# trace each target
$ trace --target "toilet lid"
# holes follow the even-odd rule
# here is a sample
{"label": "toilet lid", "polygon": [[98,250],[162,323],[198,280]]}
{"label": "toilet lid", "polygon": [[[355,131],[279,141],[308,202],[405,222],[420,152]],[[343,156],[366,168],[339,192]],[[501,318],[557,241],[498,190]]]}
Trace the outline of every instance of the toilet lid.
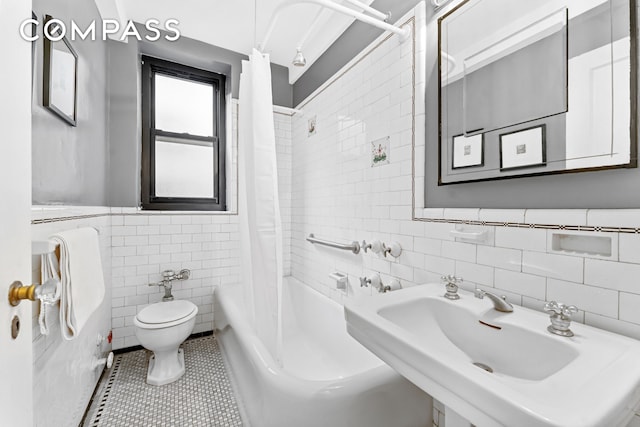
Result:
{"label": "toilet lid", "polygon": [[192,302],[184,300],[176,300],[152,304],[149,306],[141,310],[136,317],[140,322],[148,324],[158,324],[176,321],[188,316],[197,308]]}

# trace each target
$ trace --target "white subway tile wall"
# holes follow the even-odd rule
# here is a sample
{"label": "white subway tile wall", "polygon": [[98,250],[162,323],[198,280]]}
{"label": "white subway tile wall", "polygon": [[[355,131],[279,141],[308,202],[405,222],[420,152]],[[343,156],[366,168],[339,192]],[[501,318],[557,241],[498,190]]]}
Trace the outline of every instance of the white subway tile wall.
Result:
{"label": "white subway tile wall", "polygon": [[213,291],[215,286],[226,283],[237,282],[239,277],[239,248],[237,215],[211,214],[157,214],[141,211],[131,214],[113,214],[112,261],[112,308],[113,348],[116,349],[138,345],[132,318],[149,303],[161,302],[165,288],[148,285],[162,280],[161,271],[170,269],[177,271],[185,268],[191,270],[191,277],[187,280],[174,282],[172,291],[174,298],[190,300],[199,307],[194,333],[212,330],[213,315],[212,311]]}
{"label": "white subway tile wall", "polygon": [[[541,311],[545,301],[556,299],[581,308],[574,320],[640,339],[640,317],[637,313],[640,302],[640,236],[635,234],[601,233],[611,236],[615,249],[610,260],[591,259],[589,255],[552,251],[547,241],[552,235],[543,229],[493,226],[473,226],[474,230],[487,230],[488,238],[480,244],[457,241],[449,234],[451,230],[469,226],[454,223],[412,221],[412,189],[415,184],[415,212],[426,218],[520,224],[581,225],[640,227],[638,211],[454,209],[425,209],[421,207],[422,172],[418,169],[413,183],[410,147],[413,133],[419,139],[422,129],[412,128],[410,101],[423,99],[419,79],[414,90],[410,77],[415,65],[407,42],[401,44],[393,37],[386,40],[379,38],[298,107],[305,111],[305,117],[293,116],[292,275],[337,301],[370,295],[374,290],[360,287],[358,278],[379,273],[385,283],[396,277],[405,287],[438,281],[443,273],[464,277],[463,288],[470,290],[477,286],[487,289],[493,288],[514,303]],[[358,255],[306,243],[308,233],[331,240],[401,242],[404,251],[398,259],[362,252]],[[389,164],[371,168],[371,141],[390,136]],[[328,274],[337,270],[349,275],[349,285],[346,293],[336,289]],[[422,54],[424,22],[417,13],[415,25],[418,30],[416,52]],[[316,116],[317,133],[308,136],[307,118]],[[443,412],[435,407],[433,425],[438,425]],[[640,425],[637,415],[631,425]]]}
{"label": "white subway tile wall", "polygon": [[[61,337],[58,305],[47,307],[46,320],[49,330],[49,335],[42,335],[38,323],[38,316],[41,308],[39,303],[26,301],[21,304],[31,304],[32,308],[34,375],[34,401],[39,403],[34,410],[35,425],[44,426],[78,425],[91,398],[95,385],[101,374],[100,369],[92,369],[92,359],[103,357],[109,348],[106,338],[111,328],[111,224],[108,207],[89,207],[37,206],[32,209],[32,219],[38,221],[31,226],[32,240],[47,240],[51,235],[61,231],[83,227],[95,227],[99,232],[100,249],[105,287],[105,299],[74,341],[70,344]],[[40,256],[32,256],[32,283],[41,283],[40,264]],[[104,341],[97,345],[97,336],[102,336]],[[58,221],[40,223],[44,220],[58,219]],[[69,380],[69,372],[73,372],[73,381]]]}
{"label": "white subway tile wall", "polygon": [[[194,333],[213,330],[213,293],[216,286],[240,281],[240,271],[238,217],[235,213],[201,213],[153,212],[119,208],[112,208],[112,271],[113,281],[112,304],[113,348],[118,349],[139,345],[133,323],[134,315],[149,304],[161,301],[164,294],[164,288],[148,285],[160,281],[162,270],[190,269],[192,274],[188,280],[174,282],[172,293],[176,299],[187,299],[198,306]],[[291,187],[292,183],[291,116],[274,112],[274,120],[277,148],[278,175],[284,242],[284,274],[291,275]],[[237,129],[237,109],[242,107],[233,102],[233,129]],[[233,132],[233,158],[237,159],[237,133]],[[230,176],[237,177],[237,161],[233,162]],[[229,206],[236,206],[234,191]]]}
{"label": "white subway tile wall", "polygon": [[[614,249],[610,260],[595,259],[590,254],[554,252],[548,242],[552,235],[546,229],[473,225],[474,229],[487,230],[489,238],[480,244],[456,241],[449,232],[468,224],[412,221],[412,184],[410,151],[412,130],[410,109],[401,108],[415,96],[410,80],[405,79],[414,66],[411,52],[394,37],[375,42],[300,106],[305,112],[305,117],[293,116],[293,232],[292,275],[338,301],[372,292],[360,289],[358,278],[379,273],[385,283],[397,277],[405,287],[438,280],[443,273],[464,277],[463,288],[496,288],[513,302],[540,310],[545,301],[555,299],[578,306],[585,314],[576,316],[577,320],[640,339],[640,316],[636,314],[640,298],[640,234],[582,232],[587,235],[610,236]],[[640,210],[584,210],[419,209],[415,210],[431,217],[462,221],[487,221],[503,223],[640,227]],[[369,253],[353,254],[306,243],[305,238],[310,232],[327,239],[401,242],[404,253],[397,259]],[[370,150],[371,141],[390,136],[390,164],[371,168]],[[349,275],[348,293],[337,290],[327,274],[337,270]],[[307,116],[317,116],[317,133],[307,136]],[[421,17],[416,17],[416,29],[423,29]]]}

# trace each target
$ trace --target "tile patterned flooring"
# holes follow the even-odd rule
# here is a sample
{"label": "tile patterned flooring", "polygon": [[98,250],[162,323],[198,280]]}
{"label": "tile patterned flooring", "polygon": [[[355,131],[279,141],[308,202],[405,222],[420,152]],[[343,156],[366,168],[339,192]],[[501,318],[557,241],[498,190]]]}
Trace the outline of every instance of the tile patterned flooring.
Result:
{"label": "tile patterned flooring", "polygon": [[140,427],[173,426],[178,427],[219,426],[230,427],[243,426],[235,397],[223,363],[222,356],[216,341],[212,335],[188,340],[183,345],[187,367],[185,375],[176,382],[162,386],[148,385],[145,380],[150,352],[145,349],[116,355],[111,372],[104,376],[98,387],[91,406],[85,419],[84,427]]}

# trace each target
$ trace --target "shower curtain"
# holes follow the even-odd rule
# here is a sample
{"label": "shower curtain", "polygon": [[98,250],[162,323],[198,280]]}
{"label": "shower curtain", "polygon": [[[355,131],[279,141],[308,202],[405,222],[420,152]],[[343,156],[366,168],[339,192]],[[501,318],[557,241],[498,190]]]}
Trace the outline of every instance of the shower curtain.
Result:
{"label": "shower curtain", "polygon": [[271,75],[269,56],[254,50],[247,61],[243,61],[240,83],[238,123],[239,136],[238,145],[239,186],[238,199],[239,228],[240,234],[241,275],[245,300],[253,326],[257,334],[276,360],[280,361],[281,335],[281,325],[280,306],[283,271],[282,259],[283,255],[282,228],[278,191],[278,182],[272,100]]}

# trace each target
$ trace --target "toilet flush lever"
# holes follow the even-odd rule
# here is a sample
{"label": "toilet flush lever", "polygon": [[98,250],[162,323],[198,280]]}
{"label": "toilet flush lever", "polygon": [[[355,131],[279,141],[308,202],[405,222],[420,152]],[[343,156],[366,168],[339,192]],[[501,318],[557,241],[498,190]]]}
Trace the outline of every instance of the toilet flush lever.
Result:
{"label": "toilet flush lever", "polygon": [[165,289],[165,294],[162,301],[170,301],[174,299],[174,298],[171,292],[172,288],[172,282],[175,280],[187,280],[190,276],[190,270],[186,269],[183,269],[176,273],[172,270],[166,270],[162,272],[163,280],[159,282],[155,283],[149,283],[149,286],[163,286]]}

